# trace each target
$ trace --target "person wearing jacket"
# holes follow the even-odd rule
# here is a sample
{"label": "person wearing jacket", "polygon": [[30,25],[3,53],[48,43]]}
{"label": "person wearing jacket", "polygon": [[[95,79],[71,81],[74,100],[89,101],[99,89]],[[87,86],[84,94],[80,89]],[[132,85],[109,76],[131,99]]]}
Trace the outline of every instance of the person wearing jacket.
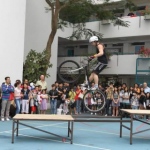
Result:
{"label": "person wearing jacket", "polygon": [[[11,84],[10,77],[5,77],[5,82],[1,84],[3,85],[1,86],[2,94],[2,102],[1,117],[1,121],[4,121],[5,119],[3,118],[6,118],[6,122],[7,121],[9,121],[9,116],[11,101],[9,100],[10,96],[10,93],[14,92],[14,88]],[[6,110],[6,115],[5,113]]]}

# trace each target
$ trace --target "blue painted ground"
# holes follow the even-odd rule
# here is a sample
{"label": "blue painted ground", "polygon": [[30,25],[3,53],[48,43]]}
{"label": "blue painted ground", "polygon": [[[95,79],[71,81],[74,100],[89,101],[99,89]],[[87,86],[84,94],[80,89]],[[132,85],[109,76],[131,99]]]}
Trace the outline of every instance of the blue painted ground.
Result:
{"label": "blue painted ground", "polygon": [[[129,145],[129,131],[125,129],[123,129],[123,138],[119,138],[119,123],[75,123],[74,126],[74,143],[72,146],[69,142],[69,141],[64,142],[63,143],[61,138],[55,137],[51,135],[25,127],[20,125],[19,135],[17,138],[15,135],[15,142],[13,145],[11,142],[11,137],[12,121],[8,121],[10,122],[0,122],[0,150],[48,150],[52,149],[57,150],[94,150],[95,149],[100,150],[150,150],[150,131],[145,132],[140,134],[134,135],[133,140],[133,145]],[[27,121],[25,122],[29,125],[33,125],[34,127],[38,127],[44,130],[50,131],[54,133],[59,134],[63,136],[67,136],[67,123],[65,122],[40,122],[36,121],[32,122],[31,121]],[[134,131],[137,131],[145,129],[149,127],[148,125],[145,125],[139,122],[134,121]]]}

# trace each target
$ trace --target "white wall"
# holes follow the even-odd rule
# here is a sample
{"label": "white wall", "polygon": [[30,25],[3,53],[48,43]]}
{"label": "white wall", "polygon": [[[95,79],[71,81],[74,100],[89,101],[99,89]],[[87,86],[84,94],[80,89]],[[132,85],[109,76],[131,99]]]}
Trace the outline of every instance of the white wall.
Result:
{"label": "white wall", "polygon": [[115,38],[122,37],[139,36],[144,36],[148,35],[149,37],[150,33],[150,21],[144,20],[144,16],[140,16],[142,17],[125,17],[124,16],[123,21],[128,21],[130,26],[129,27],[115,26],[114,27],[113,23],[106,25],[102,25],[101,22],[97,21],[93,22],[90,22],[86,23],[86,28],[89,28],[95,31],[99,32],[103,34],[103,38]]}
{"label": "white wall", "polygon": [[0,42],[0,69],[1,67],[0,76],[0,84],[5,80],[3,79],[7,76],[10,76],[11,78],[12,83],[14,83],[16,79],[18,79],[22,80],[23,62],[24,45],[25,25],[25,16],[26,0],[1,0],[0,3]]}

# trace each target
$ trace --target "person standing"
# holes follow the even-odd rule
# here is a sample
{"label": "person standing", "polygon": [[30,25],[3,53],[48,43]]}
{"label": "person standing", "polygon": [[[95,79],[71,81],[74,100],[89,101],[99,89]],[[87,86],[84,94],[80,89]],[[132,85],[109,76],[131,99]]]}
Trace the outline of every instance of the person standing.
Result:
{"label": "person standing", "polygon": [[19,114],[20,113],[21,105],[21,98],[22,94],[21,93],[21,83],[22,82],[18,81],[15,83],[15,89],[14,94],[15,98],[16,110],[16,114]]}
{"label": "person standing", "polygon": [[42,75],[41,74],[40,79],[41,80],[37,81],[36,85],[39,85],[37,86],[41,85],[42,89],[43,91],[43,89],[47,89],[47,82],[45,81],[45,77],[46,76]]}
{"label": "person standing", "polygon": [[55,83],[54,85],[53,83],[51,87],[53,88],[49,91],[50,102],[51,110],[51,114],[56,114],[57,112],[57,103],[58,95],[58,91],[56,89]]}
{"label": "person standing", "polygon": [[113,84],[114,83],[110,82],[109,86],[106,90],[106,98],[107,96],[106,103],[106,112],[105,116],[108,116],[109,114],[109,108],[112,103],[113,96],[113,92],[114,88],[113,89]]}
{"label": "person standing", "polygon": [[28,88],[28,84],[24,83],[23,88],[21,91],[22,95],[23,95],[22,102],[22,114],[28,114],[29,112],[29,98],[30,90]]}
{"label": "person standing", "polygon": [[150,88],[148,87],[146,82],[143,83],[144,93],[150,93]]}
{"label": "person standing", "polygon": [[[8,122],[9,120],[9,116],[11,101],[9,100],[10,94],[10,93],[14,92],[14,88],[11,84],[11,82],[10,77],[5,77],[5,81],[6,82],[2,83],[1,90],[2,88],[2,102],[1,117],[1,121],[4,121],[4,116]],[[5,116],[5,112],[6,110],[6,114]]]}

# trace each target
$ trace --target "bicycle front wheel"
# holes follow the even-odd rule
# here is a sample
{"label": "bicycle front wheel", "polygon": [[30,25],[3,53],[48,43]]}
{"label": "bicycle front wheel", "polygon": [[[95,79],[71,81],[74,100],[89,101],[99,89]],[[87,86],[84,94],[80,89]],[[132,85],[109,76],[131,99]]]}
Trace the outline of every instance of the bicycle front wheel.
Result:
{"label": "bicycle front wheel", "polygon": [[87,110],[89,110],[91,112],[96,112],[94,113],[101,111],[103,108],[104,110],[105,104],[106,106],[106,101],[104,93],[100,90],[88,90],[84,95],[84,104]]}
{"label": "bicycle front wheel", "polygon": [[[59,77],[63,82],[72,83],[76,82],[79,78],[81,74],[81,70],[75,70],[79,68],[80,68],[79,64],[74,61],[70,60],[66,60],[68,61],[65,61],[61,64],[60,65],[58,69],[58,75]],[[74,70],[76,71],[71,71]]]}

